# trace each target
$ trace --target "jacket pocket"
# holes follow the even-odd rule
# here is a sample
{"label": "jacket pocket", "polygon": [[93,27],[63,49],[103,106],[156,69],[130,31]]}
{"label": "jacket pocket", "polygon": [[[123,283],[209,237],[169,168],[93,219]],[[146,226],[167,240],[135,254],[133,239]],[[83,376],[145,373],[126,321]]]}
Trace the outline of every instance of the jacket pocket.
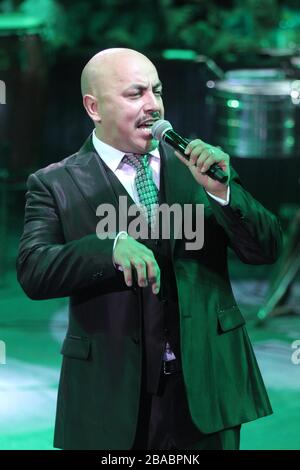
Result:
{"label": "jacket pocket", "polygon": [[220,309],[218,313],[218,320],[219,328],[224,332],[229,331],[233,329],[241,326],[245,324],[245,320],[243,316],[238,307],[238,306],[234,305],[232,306],[224,309]]}
{"label": "jacket pocket", "polygon": [[88,338],[67,336],[64,341],[61,350],[62,355],[67,357],[85,360],[89,358],[91,346],[91,342]]}

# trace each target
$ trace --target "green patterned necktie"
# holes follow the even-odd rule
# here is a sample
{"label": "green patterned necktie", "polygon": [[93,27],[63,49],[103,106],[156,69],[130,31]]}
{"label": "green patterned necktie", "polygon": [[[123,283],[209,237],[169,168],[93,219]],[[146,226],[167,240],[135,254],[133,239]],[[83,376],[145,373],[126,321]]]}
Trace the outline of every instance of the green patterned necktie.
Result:
{"label": "green patterned necktie", "polygon": [[132,154],[126,154],[123,158],[123,162],[130,165],[136,169],[135,182],[137,192],[140,204],[144,205],[146,207],[148,216],[148,221],[152,227],[154,226],[156,214],[156,210],[152,210],[154,205],[158,205],[158,190],[153,180],[152,173],[151,169],[149,165],[149,154],[142,155]]}

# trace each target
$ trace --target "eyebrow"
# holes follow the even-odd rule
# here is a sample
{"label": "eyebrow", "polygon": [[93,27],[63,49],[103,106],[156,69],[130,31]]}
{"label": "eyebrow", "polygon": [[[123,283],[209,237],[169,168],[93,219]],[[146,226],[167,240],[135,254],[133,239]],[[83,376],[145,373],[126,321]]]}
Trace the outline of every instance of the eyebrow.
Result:
{"label": "eyebrow", "polygon": [[[136,89],[143,90],[148,88],[148,86],[139,84],[133,84],[124,90],[126,92],[131,90],[132,89]],[[162,88],[162,84],[160,80],[159,82],[152,86],[152,89]]]}

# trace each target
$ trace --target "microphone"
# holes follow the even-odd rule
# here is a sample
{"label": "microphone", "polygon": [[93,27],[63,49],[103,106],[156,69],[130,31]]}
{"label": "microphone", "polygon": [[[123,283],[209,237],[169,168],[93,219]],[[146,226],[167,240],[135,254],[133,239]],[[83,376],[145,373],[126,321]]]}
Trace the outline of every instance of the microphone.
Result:
{"label": "microphone", "polygon": [[[160,119],[154,123],[151,129],[152,136],[157,140],[161,141],[162,140],[164,141],[176,150],[179,150],[188,161],[189,157],[183,154],[189,142],[188,140],[182,137],[173,130],[172,126],[169,121]],[[213,179],[218,181],[222,183],[226,182],[228,177],[224,172],[218,165],[219,164],[215,163],[204,173]]]}

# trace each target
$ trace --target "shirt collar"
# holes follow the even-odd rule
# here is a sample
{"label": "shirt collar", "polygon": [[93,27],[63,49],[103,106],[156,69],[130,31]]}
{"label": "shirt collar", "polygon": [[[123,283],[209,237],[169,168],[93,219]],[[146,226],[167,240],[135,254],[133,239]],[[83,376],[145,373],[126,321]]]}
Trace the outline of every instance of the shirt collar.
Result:
{"label": "shirt collar", "polygon": [[[114,172],[117,170],[125,154],[125,153],[109,145],[102,141],[97,137],[95,133],[95,128],[92,135],[92,141],[95,149],[101,158],[110,169]],[[158,147],[150,152],[147,152],[156,160],[160,160],[160,156]]]}

